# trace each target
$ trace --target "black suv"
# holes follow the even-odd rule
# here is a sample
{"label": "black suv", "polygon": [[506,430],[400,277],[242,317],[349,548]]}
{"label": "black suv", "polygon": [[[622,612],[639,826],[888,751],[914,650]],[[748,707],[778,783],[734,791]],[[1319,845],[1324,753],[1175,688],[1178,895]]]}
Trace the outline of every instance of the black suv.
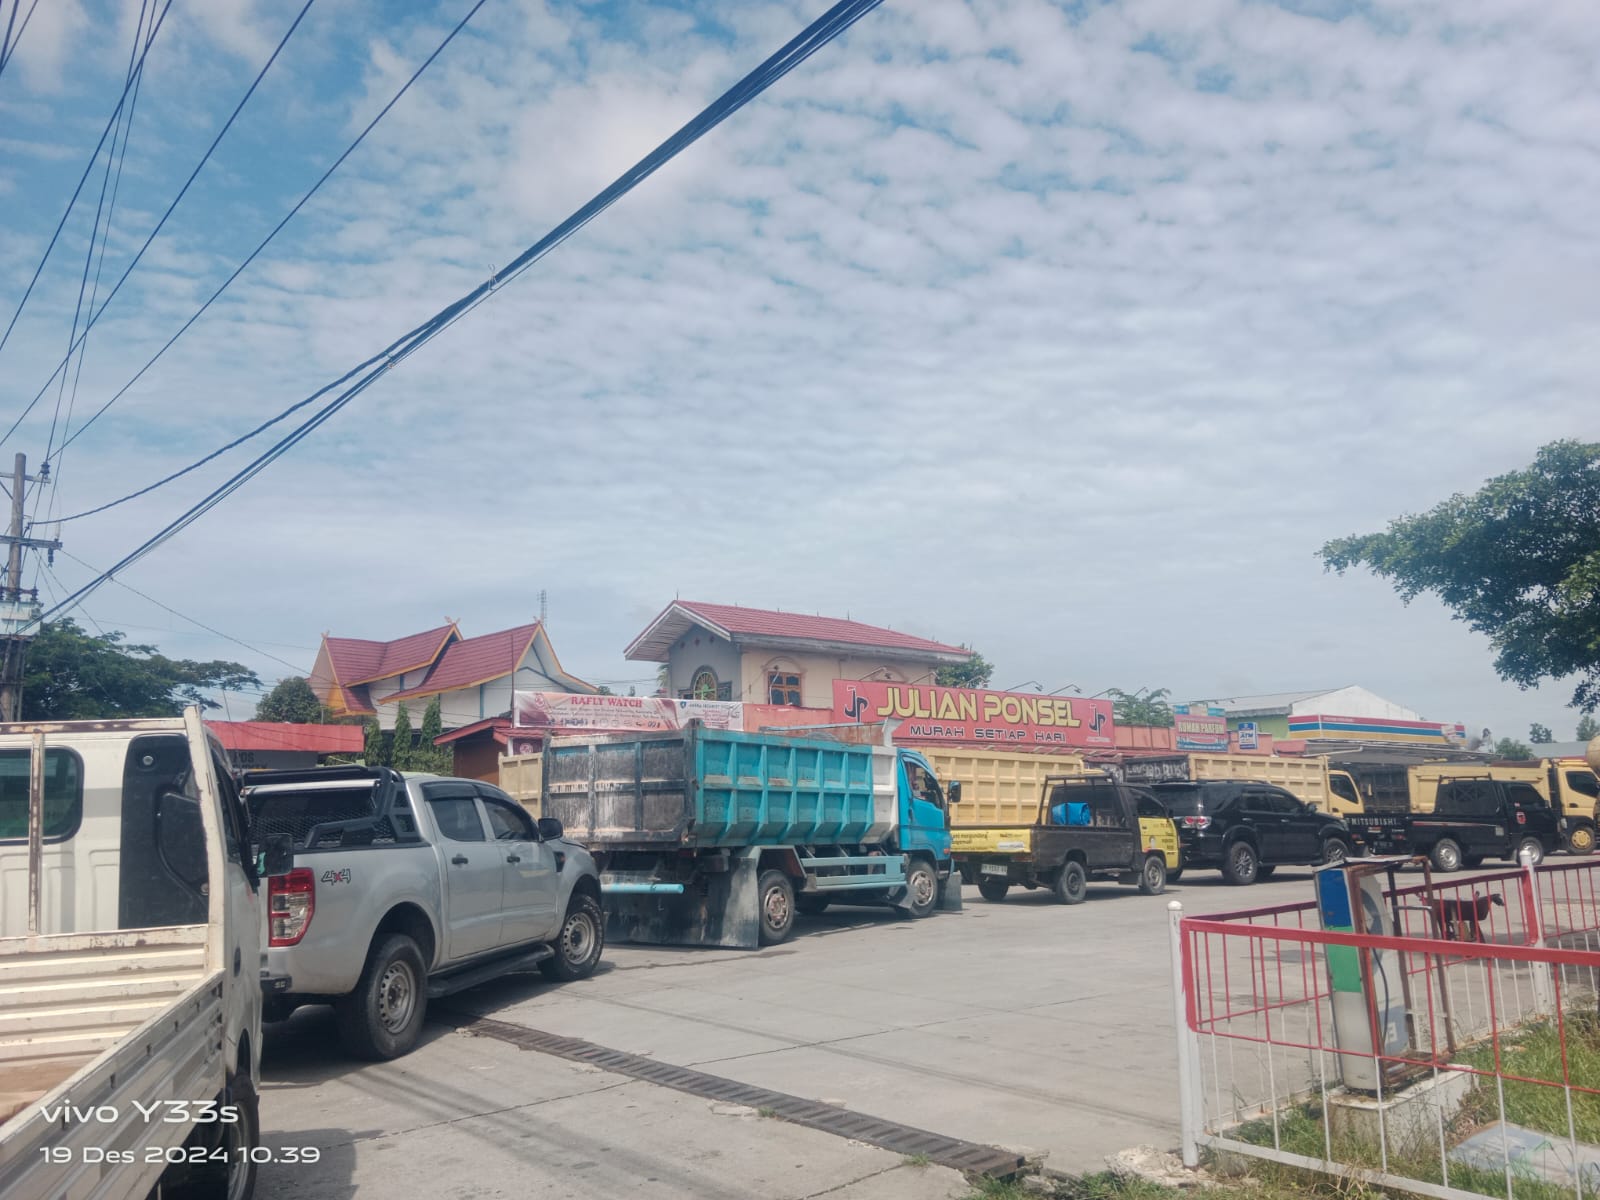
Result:
{"label": "black suv", "polygon": [[1352,853],[1353,839],[1344,821],[1321,812],[1281,788],[1264,782],[1233,780],[1204,780],[1155,784],[1150,789],[1163,801],[1180,834],[1183,868],[1218,868],[1229,884],[1246,885],[1270,876],[1278,865],[1308,865],[1339,861]]}

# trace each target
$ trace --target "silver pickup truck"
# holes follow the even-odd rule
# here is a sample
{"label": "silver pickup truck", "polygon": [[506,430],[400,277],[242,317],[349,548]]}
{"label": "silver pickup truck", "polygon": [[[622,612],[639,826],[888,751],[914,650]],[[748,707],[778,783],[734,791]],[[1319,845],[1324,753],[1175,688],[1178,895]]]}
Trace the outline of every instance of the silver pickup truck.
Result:
{"label": "silver pickup truck", "polygon": [[266,963],[261,980],[268,1020],[282,1020],[301,1004],[333,1003],[346,1047],[363,1058],[390,1059],[407,1053],[418,1039],[427,1001],[533,965],[553,980],[579,980],[593,973],[602,954],[604,926],[596,867],[586,849],[564,839],[559,821],[538,821],[498,788],[472,780],[401,774],[385,768],[337,767],[299,771],[251,772],[242,791],[266,879]]}

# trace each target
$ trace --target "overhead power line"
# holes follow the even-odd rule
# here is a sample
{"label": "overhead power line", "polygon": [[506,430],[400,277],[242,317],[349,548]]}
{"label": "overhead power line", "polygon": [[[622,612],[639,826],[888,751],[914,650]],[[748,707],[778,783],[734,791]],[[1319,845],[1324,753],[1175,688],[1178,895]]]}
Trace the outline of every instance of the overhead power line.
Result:
{"label": "overhead power line", "polygon": [[306,0],[304,5],[221,128],[217,133],[186,180],[98,308],[90,313],[81,333],[71,343],[66,354],[33,398],[0,439],[1,446],[34,408],[60,373],[67,369],[73,355],[130,276],[251,98],[313,5],[317,0]]}
{"label": "overhead power line", "polygon": [[512,280],[676,156],[880,5],[883,0],[841,0],[559,225],[511,261],[503,275],[495,275],[328,386],[283,411],[257,430],[276,424],[359,373],[359,379],[288,434],[113,565],[39,617],[40,621],[79,603],[100,586],[193,523],[310,434],[385,373],[480,304],[498,288]]}
{"label": "overhead power line", "polygon": [[[479,0],[412,74],[360,133],[239,265],[140,369],[74,432],[67,436],[55,453],[60,455],[146,374],[251,264],[277,235],[315,195],[469,22],[488,0]],[[65,519],[76,519],[102,510],[93,509]]]}
{"label": "overhead power line", "polygon": [[[14,0],[12,10],[7,22],[4,38],[0,43],[0,74],[2,74],[13,56],[25,30],[39,4],[39,0],[33,0],[20,25],[13,30],[22,0]],[[4,0],[0,0],[1,7]]]}
{"label": "overhead power line", "polygon": [[[346,383],[351,385],[287,435],[132,552],[107,575],[120,571],[188,526],[311,433],[394,366],[431,340],[627,194],[671,159],[721,123],[882,3],[878,0],[841,0],[803,31],[729,89],[560,224],[512,260],[504,272],[495,275],[321,389],[189,465],[130,494],[62,520],[74,520],[93,515],[148,494],[188,474],[299,412]],[[85,595],[98,583],[79,590]]]}
{"label": "overhead power line", "polygon": [[[131,79],[125,87],[85,169],[12,317],[0,339],[0,350],[6,344],[52,252],[102,149],[109,134],[128,100],[133,85]],[[167,0],[154,24],[151,34],[140,57],[135,76],[142,75],[150,47],[174,1]]]}

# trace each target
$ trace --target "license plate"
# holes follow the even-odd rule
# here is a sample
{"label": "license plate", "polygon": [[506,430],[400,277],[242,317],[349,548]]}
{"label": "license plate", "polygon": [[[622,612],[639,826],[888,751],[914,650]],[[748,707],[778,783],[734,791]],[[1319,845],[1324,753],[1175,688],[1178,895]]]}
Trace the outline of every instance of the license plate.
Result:
{"label": "license plate", "polygon": [[983,874],[1004,876],[1009,873],[1009,867],[1004,864],[982,864],[980,871]]}

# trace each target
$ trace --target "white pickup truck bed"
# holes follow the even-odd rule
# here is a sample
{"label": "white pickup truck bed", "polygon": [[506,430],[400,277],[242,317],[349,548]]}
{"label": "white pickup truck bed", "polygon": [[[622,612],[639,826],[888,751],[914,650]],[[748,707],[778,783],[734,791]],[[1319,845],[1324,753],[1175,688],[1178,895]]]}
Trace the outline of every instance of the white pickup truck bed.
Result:
{"label": "white pickup truck bed", "polygon": [[[205,973],[207,926],[195,925],[125,931],[0,939],[0,1124],[0,1196],[97,1196],[105,1166],[91,1160],[98,1151],[131,1151],[137,1164],[114,1173],[119,1196],[135,1176],[151,1187],[165,1170],[163,1162],[142,1163],[146,1154],[183,1143],[188,1125],[125,1119],[136,1112],[131,1103],[210,1096],[220,1090],[226,1070],[221,1046],[223,972]],[[46,1118],[44,1110],[69,1099],[75,1107],[115,1106],[125,1118],[116,1124]],[[69,1163],[47,1162],[44,1147],[68,1151]]]}

